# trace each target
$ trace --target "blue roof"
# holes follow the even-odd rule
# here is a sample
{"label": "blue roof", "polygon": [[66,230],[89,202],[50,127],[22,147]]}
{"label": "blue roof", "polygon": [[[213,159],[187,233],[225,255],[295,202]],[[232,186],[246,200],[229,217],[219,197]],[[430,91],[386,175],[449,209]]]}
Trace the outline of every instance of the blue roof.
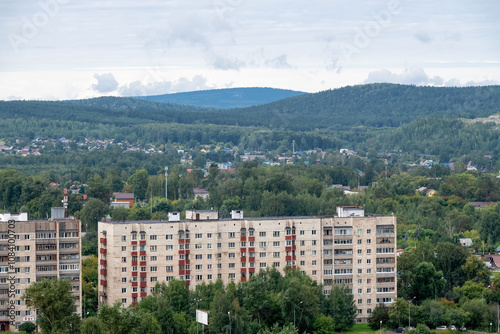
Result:
{"label": "blue roof", "polygon": [[222,150],[227,152],[232,150],[228,148],[225,148]]}

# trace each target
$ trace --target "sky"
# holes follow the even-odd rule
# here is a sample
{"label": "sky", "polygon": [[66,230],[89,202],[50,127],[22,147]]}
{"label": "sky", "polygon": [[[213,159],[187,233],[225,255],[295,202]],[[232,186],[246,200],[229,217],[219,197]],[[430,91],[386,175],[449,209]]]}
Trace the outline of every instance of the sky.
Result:
{"label": "sky", "polygon": [[267,87],[316,92],[345,86],[379,82],[440,86],[463,86],[500,84],[500,0],[355,0],[351,1],[339,0],[119,0],[0,0],[0,100],[58,100],[87,98],[106,95],[119,96],[141,96],[200,90],[239,87]]}

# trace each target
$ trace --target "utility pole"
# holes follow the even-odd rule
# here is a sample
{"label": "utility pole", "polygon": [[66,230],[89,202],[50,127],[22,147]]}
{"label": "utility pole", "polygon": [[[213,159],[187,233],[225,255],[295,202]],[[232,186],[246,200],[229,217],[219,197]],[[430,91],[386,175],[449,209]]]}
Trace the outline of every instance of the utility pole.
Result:
{"label": "utility pole", "polygon": [[168,190],[167,185],[168,179],[167,181],[168,175],[168,168],[169,167],[165,166],[165,183],[166,181],[165,190],[166,198],[168,201]]}

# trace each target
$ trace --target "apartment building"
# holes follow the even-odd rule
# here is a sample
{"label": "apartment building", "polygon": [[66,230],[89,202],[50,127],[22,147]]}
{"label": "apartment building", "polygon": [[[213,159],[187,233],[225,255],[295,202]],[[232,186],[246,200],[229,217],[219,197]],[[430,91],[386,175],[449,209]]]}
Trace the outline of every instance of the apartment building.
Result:
{"label": "apartment building", "polygon": [[273,267],[283,270],[288,266],[303,271],[319,283],[323,284],[325,295],[330,294],[333,284],[346,284],[351,287],[358,309],[357,321],[366,322],[372,310],[380,303],[389,305],[396,297],[396,220],[395,216],[365,215],[363,209],[358,207],[338,207],[336,216],[320,217],[271,217],[243,218],[243,211],[233,211],[231,219],[218,219],[217,211],[187,211],[186,218],[181,221],[179,213],[169,213],[169,221],[149,221],[99,222],[99,302],[112,305],[117,300],[126,305],[134,304],[149,294],[157,282],[181,279],[193,288],[198,284],[222,279],[223,283],[245,281],[261,269]]}
{"label": "apartment building", "polygon": [[31,283],[40,281],[44,278],[53,278],[66,279],[70,281],[79,314],[81,314],[80,300],[81,292],[81,256],[80,221],[74,219],[40,220],[28,220],[27,214],[0,214],[0,331],[17,329],[25,321],[36,322],[36,315],[34,311],[27,308],[25,302],[20,298]]}

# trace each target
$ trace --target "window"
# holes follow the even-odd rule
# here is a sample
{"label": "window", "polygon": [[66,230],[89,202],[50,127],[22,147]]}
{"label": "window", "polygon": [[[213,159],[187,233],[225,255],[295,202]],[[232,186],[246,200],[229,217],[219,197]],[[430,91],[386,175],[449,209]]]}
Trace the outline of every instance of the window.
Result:
{"label": "window", "polygon": [[312,230],[312,235],[316,235],[316,230]]}
{"label": "window", "polygon": [[367,274],[371,274],[371,269],[367,269]]}
{"label": "window", "polygon": [[150,280],[152,282],[157,282],[157,277],[151,277]]}
{"label": "window", "polygon": [[362,250],[360,249],[358,249],[357,252],[357,254],[362,254]]}
{"label": "window", "polygon": [[304,240],[300,240],[300,246],[305,246],[305,241]]}
{"label": "window", "polygon": [[241,264],[241,268],[246,268],[246,262],[242,262]]}
{"label": "window", "polygon": [[157,251],[157,247],[155,244],[154,246],[150,246],[150,251],[152,252],[156,252]]}
{"label": "window", "polygon": [[325,269],[324,271],[324,275],[327,276],[329,276],[333,274],[333,270],[331,269]]}
{"label": "window", "polygon": [[371,234],[371,229],[367,229],[367,234]]}
{"label": "window", "polygon": [[362,279],[358,279],[357,282],[358,284],[362,284]]}
{"label": "window", "polygon": [[202,265],[200,264],[198,265],[196,265],[195,268],[197,270],[202,270]]}
{"label": "window", "polygon": [[204,276],[201,275],[196,275],[195,277],[196,281],[200,281],[204,279],[202,277]]}
{"label": "window", "polygon": [[267,264],[265,263],[260,263],[260,268],[266,268],[267,266]]}
{"label": "window", "polygon": [[358,264],[362,264],[362,259],[358,259],[357,262]]}
{"label": "window", "polygon": [[147,267],[145,266],[141,266],[140,269],[141,272],[146,272],[147,271]]}
{"label": "window", "polygon": [[358,239],[357,242],[357,244],[362,244],[362,240],[360,239]]}
{"label": "window", "polygon": [[127,262],[127,258],[126,257],[122,257],[121,259],[122,263],[126,263]]}
{"label": "window", "polygon": [[316,250],[313,250],[312,253],[313,256],[316,256]]}
{"label": "window", "polygon": [[244,241],[243,240],[240,244],[241,249],[242,248],[245,248],[246,246],[246,242]]}
{"label": "window", "polygon": [[210,239],[212,238],[212,233],[207,233],[207,238]]}
{"label": "window", "polygon": [[173,266],[166,266],[166,272],[173,272]]}
{"label": "window", "polygon": [[144,233],[140,233],[140,240],[146,240],[146,234]]}
{"label": "window", "polygon": [[202,238],[202,234],[201,233],[197,233],[196,235],[195,233],[195,238],[197,239],[201,239]]}
{"label": "window", "polygon": [[28,245],[29,246],[25,246],[25,251],[29,251],[30,250],[30,246]]}
{"label": "window", "polygon": [[230,242],[229,244],[228,242],[228,247],[231,248],[235,248],[235,243],[234,242]]}
{"label": "window", "polygon": [[300,261],[300,265],[303,266],[305,266],[305,261]]}
{"label": "window", "polygon": [[367,283],[370,284],[371,284],[371,279],[367,279]]}
{"label": "window", "polygon": [[361,235],[362,233],[362,229],[358,229],[357,231],[358,235]]}
{"label": "window", "polygon": [[157,266],[151,266],[150,269],[151,272],[157,272]]}
{"label": "window", "polygon": [[210,280],[212,280],[212,276],[210,273],[208,276],[207,274],[207,279]]}
{"label": "window", "polygon": [[304,256],[305,255],[305,251],[300,251],[300,256]]}
{"label": "window", "polygon": [[126,267],[122,267],[122,272],[126,272],[127,270],[127,268]]}
{"label": "window", "polygon": [[235,253],[230,253],[228,254],[229,258],[235,258]]}
{"label": "window", "polygon": [[150,241],[154,241],[157,240],[157,235],[150,235]]}
{"label": "window", "polygon": [[126,293],[127,291],[127,289],[126,288],[122,288],[122,293]]}
{"label": "window", "polygon": [[196,260],[202,260],[203,256],[202,254],[196,254],[195,257]]}
{"label": "window", "polygon": [[212,254],[207,254],[207,259],[210,260],[212,259]]}
{"label": "window", "polygon": [[267,246],[266,242],[260,242],[259,245],[261,248],[266,248]]}
{"label": "window", "polygon": [[167,234],[166,236],[166,240],[172,240],[173,239],[173,235],[171,234]]}
{"label": "window", "polygon": [[171,255],[167,256],[166,257],[166,261],[173,261],[173,256]]}
{"label": "window", "polygon": [[273,252],[273,257],[275,258],[279,258],[280,256],[280,252]]}
{"label": "window", "polygon": [[172,251],[173,249],[173,245],[167,245],[166,248],[167,251]]}
{"label": "window", "polygon": [[371,239],[367,239],[367,244],[371,244]]}
{"label": "window", "polygon": [[230,273],[229,275],[229,279],[235,279],[235,273]]}
{"label": "window", "polygon": [[222,243],[217,243],[217,248],[222,248]]}
{"label": "window", "polygon": [[137,245],[133,245],[132,247],[132,251],[135,251],[133,252],[137,251]]}
{"label": "window", "polygon": [[367,254],[371,254],[371,249],[367,249]]}
{"label": "window", "polygon": [[273,247],[280,247],[280,242],[278,241],[274,241],[273,243]]}
{"label": "window", "polygon": [[273,237],[279,237],[280,236],[280,232],[278,231],[273,231]]}
{"label": "window", "polygon": [[281,267],[280,266],[280,262],[273,262],[273,266],[277,268]]}
{"label": "window", "polygon": [[315,260],[314,261],[313,259],[312,264],[314,267],[317,263],[317,261]]}
{"label": "window", "polygon": [[362,274],[362,269],[358,269],[358,274]]}
{"label": "window", "polygon": [[229,263],[229,267],[230,269],[234,269],[235,267],[235,263]]}
{"label": "window", "polygon": [[371,264],[371,259],[367,259],[367,264]]}
{"label": "window", "polygon": [[195,244],[195,249],[202,249],[202,244]]}
{"label": "window", "polygon": [[367,304],[371,304],[371,299],[367,299]]}
{"label": "window", "polygon": [[316,276],[317,275],[317,271],[315,270],[312,271],[312,276]]}
{"label": "window", "polygon": [[266,257],[266,253],[265,252],[261,252],[260,254],[259,252],[259,257],[261,258],[265,258]]}
{"label": "window", "polygon": [[154,262],[157,261],[157,256],[151,256],[150,259],[150,261]]}
{"label": "window", "polygon": [[126,277],[122,277],[121,280],[122,283],[127,283],[127,278]]}
{"label": "window", "polygon": [[362,299],[358,299],[357,302],[358,304],[362,304]]}
{"label": "window", "polygon": [[316,244],[316,240],[312,240],[312,245],[315,246]]}
{"label": "window", "polygon": [[166,276],[166,281],[168,282],[173,280],[173,276]]}
{"label": "window", "polygon": [[259,237],[266,237],[266,232],[259,232]]}

